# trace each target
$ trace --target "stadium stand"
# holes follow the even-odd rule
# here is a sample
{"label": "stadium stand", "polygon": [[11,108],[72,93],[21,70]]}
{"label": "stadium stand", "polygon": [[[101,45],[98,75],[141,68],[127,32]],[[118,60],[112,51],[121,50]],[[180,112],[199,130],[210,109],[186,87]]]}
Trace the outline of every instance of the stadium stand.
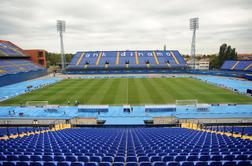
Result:
{"label": "stadium stand", "polygon": [[46,127],[32,128],[34,127],[11,127],[5,128],[7,127],[1,127],[0,130],[0,137],[6,136],[9,135],[21,134],[25,133],[34,132],[45,130],[49,129]]}
{"label": "stadium stand", "polygon": [[1,59],[0,62],[0,76],[7,74],[16,74],[20,72],[36,71],[37,70],[44,69],[43,67],[36,65],[30,61],[25,59]]}
{"label": "stadium stand", "polygon": [[74,70],[78,69],[81,70],[85,69],[96,70],[108,68],[109,69],[136,69],[159,68],[185,68],[186,64],[185,60],[179,52],[175,50],[176,51],[99,51],[77,52],[67,69],[68,70]]}
{"label": "stadium stand", "polygon": [[252,136],[252,127],[242,126],[208,126],[205,128],[210,130],[224,132],[239,134],[243,134],[248,136]]}
{"label": "stadium stand", "polygon": [[2,40],[0,40],[0,57],[29,57],[23,50],[16,45],[8,41]]}
{"label": "stadium stand", "polygon": [[38,166],[47,165],[54,166],[58,165],[75,166],[153,166],[248,166],[252,165],[252,141],[245,139],[237,138],[219,134],[182,128],[79,128],[62,130],[13,139],[8,139],[4,141],[0,141],[0,164],[7,165],[34,165]]}
{"label": "stadium stand", "polygon": [[0,86],[2,86],[26,80],[36,78],[42,76],[46,74],[46,69],[40,65],[35,64],[30,60],[30,56],[25,53],[21,48],[12,43],[8,41],[0,40]]}
{"label": "stadium stand", "polygon": [[231,61],[227,60],[229,61],[225,61],[223,65],[221,67],[222,70],[230,70],[245,71],[252,71],[252,61]]}

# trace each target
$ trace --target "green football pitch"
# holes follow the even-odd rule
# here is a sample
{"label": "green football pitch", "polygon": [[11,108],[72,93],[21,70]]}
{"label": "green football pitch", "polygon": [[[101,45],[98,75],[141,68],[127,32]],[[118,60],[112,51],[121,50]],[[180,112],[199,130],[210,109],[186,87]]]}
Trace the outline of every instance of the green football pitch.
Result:
{"label": "green football pitch", "polygon": [[192,78],[111,78],[107,79],[67,79],[40,89],[16,97],[0,103],[0,105],[18,105],[21,103],[25,104],[28,101],[48,101],[49,104],[54,104],[67,105],[68,100],[72,106],[75,100],[79,101],[80,104],[108,104],[112,105],[131,104],[135,105],[152,104],[162,104],[171,103],[175,104],[177,100],[188,100],[197,99],[199,103],[252,103],[252,99],[229,90],[214,86]]}

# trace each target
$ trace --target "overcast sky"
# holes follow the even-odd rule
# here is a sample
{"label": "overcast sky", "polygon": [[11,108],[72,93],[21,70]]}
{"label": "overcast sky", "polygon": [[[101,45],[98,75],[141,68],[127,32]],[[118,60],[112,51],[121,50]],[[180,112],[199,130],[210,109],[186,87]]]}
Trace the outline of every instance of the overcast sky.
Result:
{"label": "overcast sky", "polygon": [[189,18],[197,16],[200,20],[200,27],[197,33],[197,37],[196,52],[206,54],[214,53],[218,52],[219,46],[225,42],[236,48],[239,53],[252,53],[252,0],[0,0],[0,39],[9,40],[17,44],[24,49],[44,49],[53,52],[59,52],[60,48],[59,37],[56,31],[56,19],[62,19],[66,21],[66,32],[64,36],[65,52],[70,53],[74,53],[81,50],[117,50],[162,49],[165,43],[168,49],[178,49],[181,53],[190,54],[192,32],[189,29]]}

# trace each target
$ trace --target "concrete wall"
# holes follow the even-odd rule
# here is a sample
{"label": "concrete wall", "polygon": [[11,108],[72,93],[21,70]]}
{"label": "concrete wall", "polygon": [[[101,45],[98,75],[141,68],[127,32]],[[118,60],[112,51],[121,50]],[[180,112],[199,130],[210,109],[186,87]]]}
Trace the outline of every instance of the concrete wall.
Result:
{"label": "concrete wall", "polygon": [[[78,118],[73,118],[68,120],[66,119],[35,119],[37,118],[29,119],[22,118],[14,119],[9,118],[4,119],[0,119],[0,124],[6,124],[8,120],[8,124],[26,124],[26,125],[30,124],[34,124],[34,120],[36,120],[36,123],[39,124],[43,124],[47,125],[52,124],[64,124],[69,123],[73,125],[96,125],[97,123],[97,119],[95,118],[80,118],[76,117]],[[193,124],[202,123],[252,123],[252,118],[217,118],[212,119],[214,118],[185,119],[178,119],[175,117],[154,117],[153,120],[154,125],[168,124],[185,123],[195,123]]]}
{"label": "concrete wall", "polygon": [[7,118],[5,119],[0,119],[0,124],[7,124],[5,123],[12,124],[20,124],[24,125],[35,124],[43,124],[47,125],[52,124],[64,124],[69,123],[75,125],[87,125],[85,124],[92,125],[96,125],[97,123],[97,119],[95,118],[73,118],[68,120],[66,119],[44,119],[46,118],[40,119],[33,118],[29,119],[25,118],[21,118],[15,119]]}
{"label": "concrete wall", "polygon": [[169,116],[171,117],[154,117],[153,120],[153,124],[156,124],[154,125],[159,124],[170,124],[177,123],[177,118],[175,117]]}
{"label": "concrete wall", "polygon": [[95,118],[74,118],[70,120],[71,125],[72,124],[81,125],[87,125],[85,124],[92,125],[96,125],[97,123],[97,119]]}
{"label": "concrete wall", "polygon": [[179,122],[182,123],[197,123],[195,124],[200,123],[252,123],[252,118],[199,118],[197,119],[179,119]]}
{"label": "concrete wall", "polygon": [[65,124],[66,122],[66,120],[64,119],[1,119],[0,122],[0,124],[6,124],[8,120],[8,124],[20,124],[24,125],[22,124],[28,125],[36,123],[33,121],[35,120],[37,121],[36,124],[43,124],[47,125],[52,124]]}

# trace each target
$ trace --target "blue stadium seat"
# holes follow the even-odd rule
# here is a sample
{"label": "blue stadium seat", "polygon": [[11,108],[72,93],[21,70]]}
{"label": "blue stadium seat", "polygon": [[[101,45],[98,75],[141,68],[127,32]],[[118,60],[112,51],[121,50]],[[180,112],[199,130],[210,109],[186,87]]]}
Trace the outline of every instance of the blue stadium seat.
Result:
{"label": "blue stadium seat", "polygon": [[203,155],[199,157],[199,161],[209,161],[210,160],[210,156],[204,155]]}
{"label": "blue stadium seat", "polygon": [[248,160],[248,159],[247,155],[237,155],[235,159],[236,160]]}
{"label": "blue stadium seat", "polygon": [[44,162],[44,166],[56,166],[61,165],[60,164],[59,162],[58,165],[57,164],[57,162],[50,161],[48,162]]}
{"label": "blue stadium seat", "polygon": [[236,162],[233,161],[230,161],[222,163],[223,166],[236,166]]}
{"label": "blue stadium seat", "polygon": [[163,163],[164,162],[174,161],[174,157],[172,156],[164,156],[162,159]]}
{"label": "blue stadium seat", "polygon": [[158,156],[151,156],[150,159],[151,162],[162,161],[162,158]]}
{"label": "blue stadium seat", "polygon": [[22,161],[18,161],[17,163],[16,161],[16,166],[29,166],[29,162]]}
{"label": "blue stadium seat", "polygon": [[77,160],[76,156],[66,156],[65,159],[67,161],[73,162],[77,161]]}
{"label": "blue stadium seat", "polygon": [[54,161],[65,161],[65,157],[63,156],[54,156]]}
{"label": "blue stadium seat", "polygon": [[186,162],[181,162],[181,166],[194,166],[194,163],[191,161],[184,161]]}
{"label": "blue stadium seat", "polygon": [[16,163],[12,161],[7,161],[9,162],[3,162],[3,166],[15,166],[16,164]]}
{"label": "blue stadium seat", "polygon": [[114,162],[125,162],[125,158],[122,156],[117,156],[114,158]]}
{"label": "blue stadium seat", "polygon": [[89,157],[87,156],[79,156],[78,159],[78,161],[85,162],[89,162]]}
{"label": "blue stadium seat", "polygon": [[145,156],[139,156],[138,159],[139,162],[149,162],[149,157]]}
{"label": "blue stadium seat", "polygon": [[45,155],[43,156],[42,157],[42,161],[53,161],[53,156]]}
{"label": "blue stadium seat", "polygon": [[252,165],[251,161],[239,161],[237,165],[238,166],[252,166]]}
{"label": "blue stadium seat", "polygon": [[115,162],[111,165],[114,166],[124,166],[124,162]]}
{"label": "blue stadium seat", "polygon": [[222,162],[216,161],[212,161],[211,163],[210,161],[210,166],[222,166]]}
{"label": "blue stadium seat", "polygon": [[150,162],[140,162],[139,166],[152,166],[152,163]]}
{"label": "blue stadium seat", "polygon": [[71,162],[69,161],[61,161],[63,162],[58,162],[57,166],[70,166]]}
{"label": "blue stadium seat", "polygon": [[101,162],[102,158],[99,156],[91,156],[90,158],[90,162],[97,162],[97,163]]}
{"label": "blue stadium seat", "polygon": [[84,166],[84,163],[82,162],[73,162],[69,165],[72,166]]}
{"label": "blue stadium seat", "polygon": [[161,161],[155,161],[157,162],[153,162],[153,166],[166,166],[166,163]]}
{"label": "blue stadium seat", "polygon": [[31,157],[30,155],[30,160],[33,161],[42,161],[42,156],[36,155],[32,155]]}
{"label": "blue stadium seat", "polygon": [[106,157],[102,157],[102,162],[111,162],[112,163],[114,158],[111,156],[104,156]]}
{"label": "blue stadium seat", "polygon": [[128,162],[124,165],[127,166],[138,166],[138,163],[136,162]]}
{"label": "blue stadium seat", "polygon": [[98,166],[98,163],[94,162],[86,162],[84,166]]}
{"label": "blue stadium seat", "polygon": [[43,166],[43,162],[35,161],[37,162],[30,162],[30,166]]}
{"label": "blue stadium seat", "polygon": [[187,161],[198,161],[198,156],[188,156],[187,159]]}
{"label": "blue stadium seat", "polygon": [[5,161],[6,160],[6,156],[0,155],[0,161]]}
{"label": "blue stadium seat", "polygon": [[222,156],[220,155],[213,155],[212,157],[211,155],[211,160],[216,161],[221,161],[222,160]]}
{"label": "blue stadium seat", "polygon": [[126,158],[126,162],[137,162],[137,157],[133,156],[129,156]]}
{"label": "blue stadium seat", "polygon": [[111,166],[111,162],[101,162],[100,161],[99,166]]}
{"label": "blue stadium seat", "polygon": [[208,162],[200,161],[198,162],[197,163],[196,161],[195,166],[208,166]]}
{"label": "blue stadium seat", "polygon": [[186,161],[186,156],[176,156],[175,159],[175,161]]}
{"label": "blue stadium seat", "polygon": [[223,158],[223,160],[229,160],[230,161],[235,160],[235,156],[233,155],[225,155]]}
{"label": "blue stadium seat", "polygon": [[180,163],[179,162],[171,161],[172,162],[168,162],[167,161],[166,166],[180,166]]}
{"label": "blue stadium seat", "polygon": [[18,161],[19,160],[18,156],[14,155],[10,155],[8,156],[7,157],[7,161]]}

